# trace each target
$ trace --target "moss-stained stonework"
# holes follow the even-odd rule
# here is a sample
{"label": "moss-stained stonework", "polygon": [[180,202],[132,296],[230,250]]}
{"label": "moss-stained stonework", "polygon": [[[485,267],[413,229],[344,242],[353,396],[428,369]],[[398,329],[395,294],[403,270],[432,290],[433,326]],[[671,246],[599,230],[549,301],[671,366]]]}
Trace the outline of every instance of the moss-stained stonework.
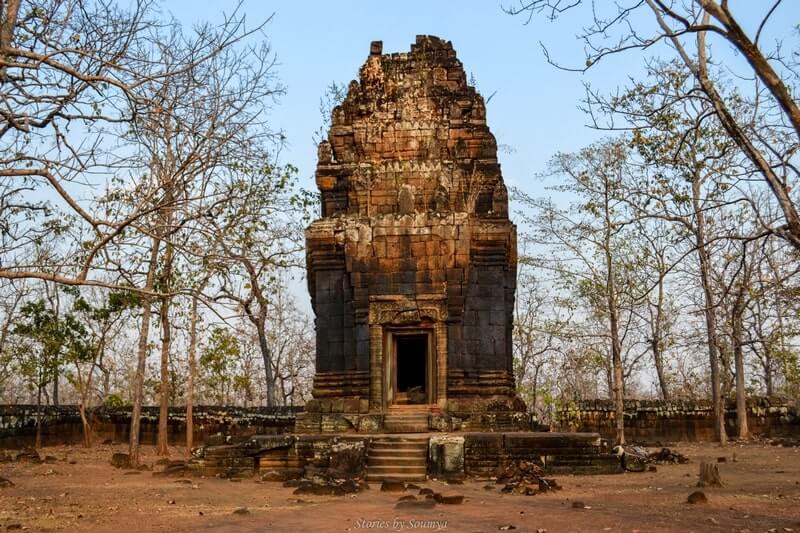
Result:
{"label": "moss-stained stonework", "polygon": [[[525,409],[514,393],[511,346],[512,319],[516,273],[516,231],[508,216],[507,195],[497,159],[496,140],[487,126],[484,100],[467,82],[465,72],[450,43],[434,37],[420,35],[409,53],[382,54],[382,44],[376,41],[357,81],[352,81],[345,99],[333,112],[328,140],[320,144],[316,180],[322,196],[322,217],[306,229],[308,281],[316,319],[317,345],[314,397],[297,429],[303,431],[358,430],[362,415],[385,412],[397,398],[393,386],[393,336],[412,332],[424,336],[429,347],[427,402],[465,419],[488,411],[513,412]],[[325,413],[347,413],[360,415],[351,420]]]}

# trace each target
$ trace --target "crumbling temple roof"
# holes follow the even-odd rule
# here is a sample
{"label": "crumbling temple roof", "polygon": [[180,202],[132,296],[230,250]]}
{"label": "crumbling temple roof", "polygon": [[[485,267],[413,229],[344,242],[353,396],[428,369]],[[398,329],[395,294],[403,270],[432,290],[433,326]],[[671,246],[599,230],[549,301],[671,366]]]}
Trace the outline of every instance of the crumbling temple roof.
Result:
{"label": "crumbling temple roof", "polygon": [[[346,98],[333,112],[328,141],[320,144],[317,180],[323,199],[323,216],[329,216],[341,213],[370,215],[416,211],[459,211],[485,215],[495,211],[506,214],[507,201],[496,153],[496,141],[486,123],[486,110],[483,98],[467,81],[464,69],[450,42],[431,36],[419,36],[408,53],[382,54],[382,43],[373,41],[370,55],[359,71],[359,80],[350,83]],[[413,194],[413,207],[406,201]]]}

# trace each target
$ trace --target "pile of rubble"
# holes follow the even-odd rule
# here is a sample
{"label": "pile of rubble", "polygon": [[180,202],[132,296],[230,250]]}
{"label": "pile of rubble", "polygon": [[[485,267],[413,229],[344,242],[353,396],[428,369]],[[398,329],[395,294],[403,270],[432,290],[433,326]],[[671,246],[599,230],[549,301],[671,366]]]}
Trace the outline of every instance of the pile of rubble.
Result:
{"label": "pile of rubble", "polygon": [[649,453],[648,458],[649,462],[659,464],[685,464],[689,462],[689,458],[686,456],[680,453],[664,447],[657,452]]}
{"label": "pile of rubble", "polygon": [[[645,449],[639,446],[619,445],[614,448],[614,452],[620,459],[622,467],[627,471],[632,472],[643,472],[648,469],[648,465],[653,464],[685,464],[689,462],[689,458],[679,453],[668,448],[662,448],[656,452],[649,452]],[[654,471],[655,467],[650,465],[649,470]]]}
{"label": "pile of rubble", "polygon": [[800,438],[782,437],[776,437],[767,439],[766,440],[767,443],[773,446],[790,447],[800,447]]}
{"label": "pile of rubble", "polygon": [[48,455],[43,457],[39,455],[38,451],[33,448],[25,448],[17,452],[4,452],[0,451],[0,463],[15,462],[37,464],[52,464],[59,461],[56,457]]}
{"label": "pile of rubble", "polygon": [[308,479],[291,480],[284,482],[284,487],[295,487],[293,494],[298,495],[344,496],[342,495],[357,493],[369,489],[369,485],[362,479],[342,478],[338,478],[322,476],[314,476]]}
{"label": "pile of rubble", "polygon": [[509,465],[502,470],[497,477],[496,483],[504,485],[501,491],[505,493],[510,493],[523,494],[529,496],[544,492],[562,489],[555,479],[547,479],[543,477],[543,471],[541,467],[535,463],[523,461]]}

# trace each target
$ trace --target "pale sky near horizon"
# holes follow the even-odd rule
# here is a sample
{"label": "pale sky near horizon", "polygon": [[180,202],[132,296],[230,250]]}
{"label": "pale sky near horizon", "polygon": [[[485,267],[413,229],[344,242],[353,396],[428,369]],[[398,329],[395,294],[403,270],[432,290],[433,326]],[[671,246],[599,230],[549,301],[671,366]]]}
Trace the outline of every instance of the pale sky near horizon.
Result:
{"label": "pale sky near horizon", "polygon": [[[430,34],[451,41],[469,77],[473,75],[484,98],[493,95],[487,106],[488,123],[499,144],[513,148],[498,154],[506,184],[521,187],[535,197],[548,194],[534,177],[545,170],[548,159],[558,151],[577,151],[603,135],[586,127],[587,118],[577,107],[588,83],[607,92],[625,86],[641,69],[645,58],[667,53],[663,46],[648,51],[627,53],[607,59],[584,74],[561,71],[548,64],[539,43],[545,44],[553,57],[572,66],[583,63],[583,45],[576,38],[586,20],[586,11],[576,12],[553,24],[543,16],[536,16],[526,25],[527,16],[509,16],[500,8],[516,0],[461,0],[457,1],[407,0],[402,2],[341,0],[337,2],[242,0],[241,9],[252,26],[274,15],[265,31],[278,60],[275,73],[287,92],[271,111],[272,125],[286,134],[287,145],[282,153],[284,161],[297,166],[305,187],[312,188],[317,154],[311,137],[322,123],[318,102],[331,81],[348,84],[368,56],[371,40],[383,40],[383,53],[408,51],[417,34]],[[213,21],[236,7],[236,1],[165,0],[161,8],[188,26],[199,21]],[[761,41],[767,44],[776,36],[790,37],[789,33],[800,21],[800,0],[783,3]],[[757,15],[765,10],[765,3],[749,0],[731,1],[731,9],[752,36],[758,21]],[[741,59],[734,56],[728,47],[714,44],[713,52],[735,71]],[[305,287],[300,283],[293,290],[308,309]]]}

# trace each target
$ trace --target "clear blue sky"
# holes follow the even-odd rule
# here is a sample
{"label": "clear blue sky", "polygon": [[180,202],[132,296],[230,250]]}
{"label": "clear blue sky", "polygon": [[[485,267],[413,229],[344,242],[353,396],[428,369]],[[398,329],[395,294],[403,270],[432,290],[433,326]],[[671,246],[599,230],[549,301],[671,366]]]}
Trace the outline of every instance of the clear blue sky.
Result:
{"label": "clear blue sky", "polygon": [[[383,52],[407,51],[417,34],[431,34],[452,41],[468,75],[474,75],[479,91],[486,97],[497,91],[487,106],[489,124],[499,143],[511,146],[516,151],[499,155],[507,184],[522,186],[536,195],[539,184],[532,178],[555,152],[579,149],[599,136],[585,127],[586,118],[577,108],[585,81],[609,90],[627,84],[627,77],[639,71],[642,56],[634,53],[610,59],[584,75],[561,71],[547,64],[538,42],[545,42],[554,57],[579,65],[582,60],[582,44],[575,39],[586,19],[577,13],[553,24],[540,15],[525,26],[525,16],[510,17],[500,9],[516,0],[475,0],[441,1],[430,0],[378,1],[281,1],[243,0],[242,9],[251,25],[275,15],[266,32],[278,59],[277,73],[288,92],[272,112],[274,126],[284,130],[289,141],[284,160],[298,166],[307,186],[311,188],[316,156],[311,136],[321,123],[319,101],[329,83],[350,81],[367,57],[371,40],[383,40]],[[164,0],[163,9],[189,25],[197,20],[217,20],[223,10],[230,12],[237,4],[233,1]],[[748,30],[753,31],[759,13],[765,10],[766,1],[740,0],[731,5]],[[786,26],[800,23],[800,1],[785,1],[773,25],[784,26],[777,33],[787,35]],[[730,55],[727,49],[718,52]]]}
{"label": "clear blue sky", "polygon": [[[408,51],[417,34],[431,34],[452,41],[468,75],[473,75],[482,94],[487,97],[496,91],[487,108],[489,125],[499,142],[517,150],[511,154],[500,154],[505,180],[515,185],[531,177],[554,151],[578,148],[593,139],[593,133],[583,128],[584,117],[575,107],[583,91],[580,75],[558,71],[545,63],[537,41],[544,40],[554,47],[576,51],[574,36],[565,34],[562,28],[540,21],[524,26],[524,18],[507,16],[495,1],[312,2],[285,1],[269,2],[250,0],[243,3],[244,12],[253,24],[276,13],[266,30],[279,62],[277,73],[288,91],[273,112],[273,123],[285,131],[289,144],[284,159],[298,166],[302,177],[313,177],[316,155],[311,136],[320,124],[319,101],[327,85],[333,81],[346,83],[357,75],[357,70],[367,58],[371,40],[382,40],[384,53]],[[164,8],[181,20],[214,20],[225,6],[234,7],[233,2],[205,2],[174,0],[163,3]]]}

